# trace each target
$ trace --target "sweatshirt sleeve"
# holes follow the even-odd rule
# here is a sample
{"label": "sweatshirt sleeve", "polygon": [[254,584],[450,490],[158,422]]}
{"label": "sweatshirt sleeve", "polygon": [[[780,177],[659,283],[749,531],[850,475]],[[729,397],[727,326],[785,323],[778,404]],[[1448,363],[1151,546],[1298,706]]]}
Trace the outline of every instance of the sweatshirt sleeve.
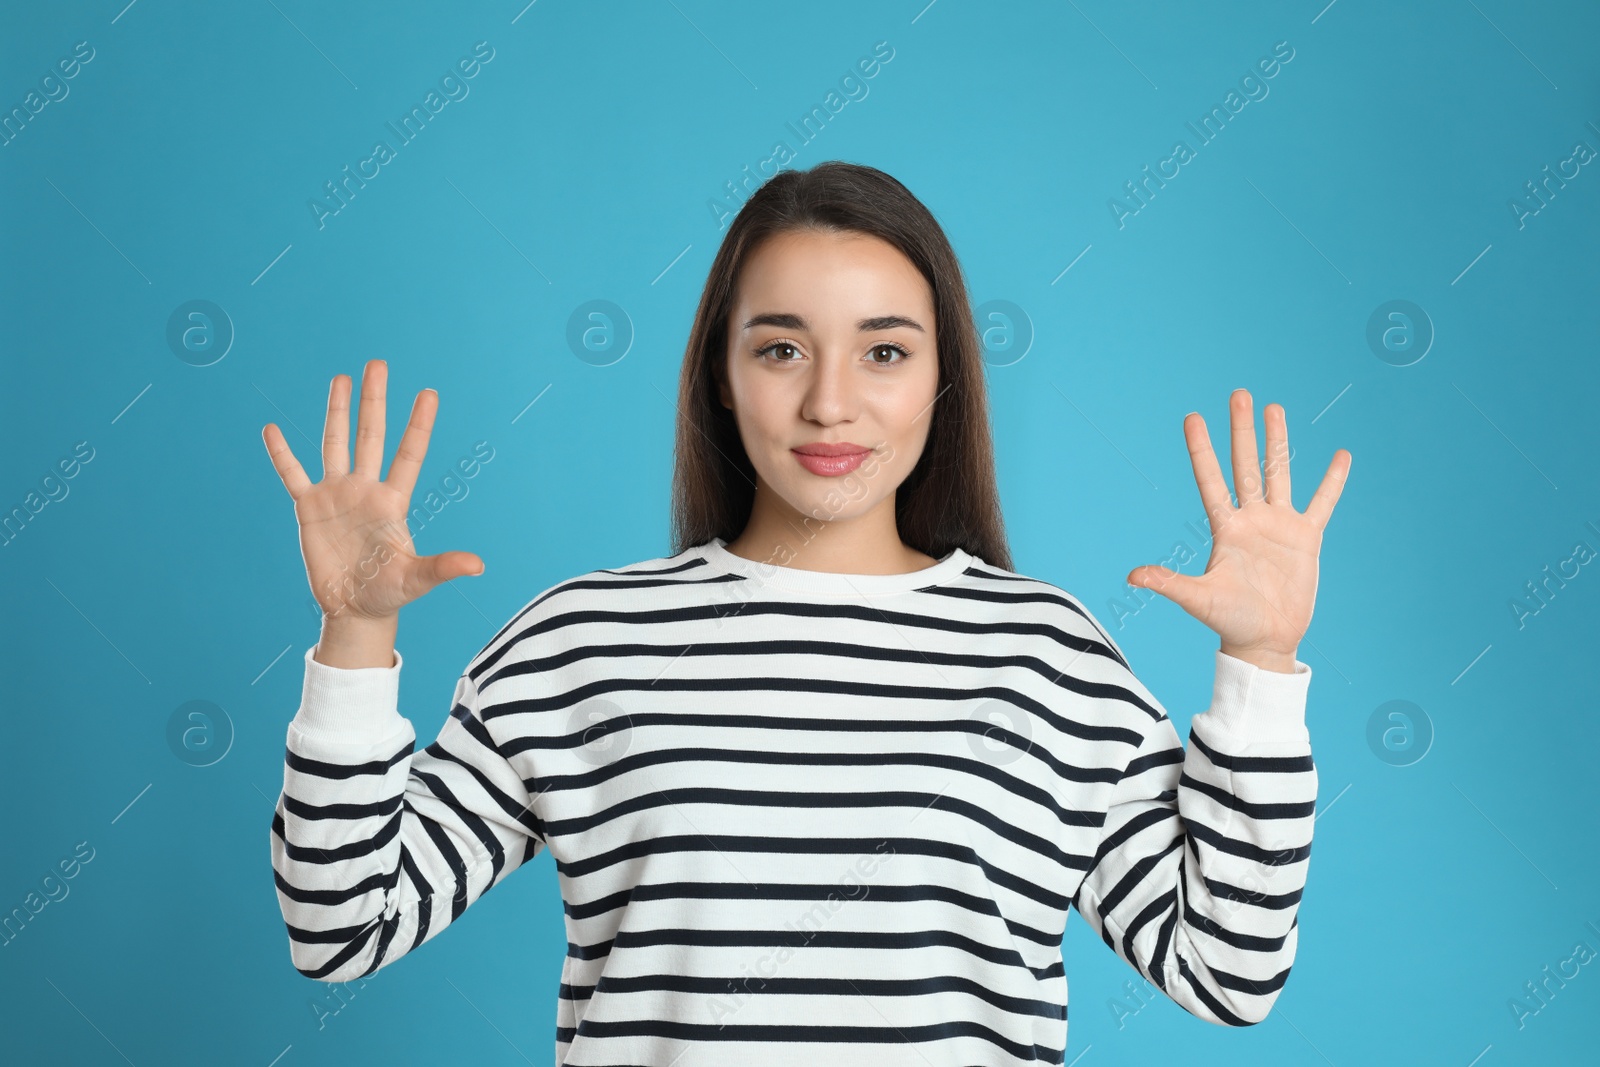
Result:
{"label": "sweatshirt sleeve", "polygon": [[283,785],[272,820],[271,855],[279,903],[287,928],[293,965],[305,976],[327,982],[345,981],[374,972],[433,937],[509,873],[541,851],[545,840],[526,785],[509,763],[481,717],[482,698],[469,673],[458,679],[449,715],[434,742],[416,753],[413,725],[398,712],[399,652],[389,668],[341,669],[318,663],[307,649],[301,706],[288,726]]}
{"label": "sweatshirt sleeve", "polygon": [[1296,660],[1294,674],[1264,670],[1218,651],[1212,706],[1191,719],[1187,752],[1165,712],[1150,721],[1139,748],[1114,787],[1099,846],[1072,904],[1107,945],[1190,1014],[1220,1025],[1243,1026],[1265,1019],[1290,972],[1297,945],[1297,912],[1308,868],[1318,782],[1304,713],[1311,668]]}

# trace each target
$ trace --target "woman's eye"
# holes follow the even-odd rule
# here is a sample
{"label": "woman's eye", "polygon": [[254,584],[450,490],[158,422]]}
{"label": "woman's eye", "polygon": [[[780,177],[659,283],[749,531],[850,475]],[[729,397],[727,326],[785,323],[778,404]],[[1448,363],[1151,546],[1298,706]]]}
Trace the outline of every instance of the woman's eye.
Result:
{"label": "woman's eye", "polygon": [[[795,346],[787,342],[778,341],[770,344],[758,350],[758,354],[765,355],[770,355],[783,350],[795,351]],[[776,362],[790,362],[795,360],[787,358],[778,358]]]}
{"label": "woman's eye", "polygon": [[[868,361],[880,366],[891,366],[908,360],[911,354],[899,345],[891,343],[884,343],[872,347],[869,351]],[[758,356],[772,356],[774,362],[798,362],[799,356],[797,347],[792,343],[784,341],[773,341],[755,351]]]}

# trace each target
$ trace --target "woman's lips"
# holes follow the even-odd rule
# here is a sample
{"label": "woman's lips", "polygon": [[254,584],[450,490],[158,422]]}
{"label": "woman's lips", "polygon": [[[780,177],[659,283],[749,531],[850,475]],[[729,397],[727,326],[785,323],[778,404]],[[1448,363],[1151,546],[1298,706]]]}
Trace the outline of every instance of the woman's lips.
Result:
{"label": "woman's lips", "polygon": [[869,449],[837,455],[822,455],[791,449],[792,453],[801,464],[812,473],[822,476],[839,476],[850,472],[857,468],[872,453]]}

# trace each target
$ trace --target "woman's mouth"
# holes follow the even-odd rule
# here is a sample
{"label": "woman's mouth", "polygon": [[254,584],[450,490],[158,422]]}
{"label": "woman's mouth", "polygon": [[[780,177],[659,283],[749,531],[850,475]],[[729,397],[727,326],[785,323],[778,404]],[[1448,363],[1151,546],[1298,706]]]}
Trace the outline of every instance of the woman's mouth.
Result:
{"label": "woman's mouth", "polygon": [[814,474],[827,477],[840,476],[856,469],[871,453],[871,448],[845,443],[836,445],[814,444],[791,449],[792,453],[804,468]]}

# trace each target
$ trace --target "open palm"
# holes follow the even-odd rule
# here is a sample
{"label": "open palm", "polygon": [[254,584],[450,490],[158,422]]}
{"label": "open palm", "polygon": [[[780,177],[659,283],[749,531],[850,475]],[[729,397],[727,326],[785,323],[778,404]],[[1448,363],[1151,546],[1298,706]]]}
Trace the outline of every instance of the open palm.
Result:
{"label": "open palm", "polygon": [[411,496],[426,450],[438,404],[437,394],[431,389],[419,393],[386,480],[380,479],[385,431],[386,363],[372,359],[364,370],[353,470],[348,442],[351,378],[338,374],[331,384],[323,443],[323,481],[312,484],[275,423],[264,427],[263,438],[273,464],[295,504],[303,557],[314,596],[328,617],[393,618],[404,605],[451,578],[483,573],[483,561],[473,553],[454,551],[426,557],[416,556],[405,519]]}
{"label": "open palm", "polygon": [[1202,575],[1188,576],[1158,565],[1140,566],[1128,574],[1128,583],[1163,594],[1221,636],[1222,650],[1230,655],[1293,657],[1312,619],[1322,535],[1346,481],[1352,458],[1348,450],[1338,450],[1304,514],[1295,510],[1291,499],[1286,416],[1281,405],[1268,405],[1264,412],[1268,451],[1264,487],[1259,468],[1251,395],[1241,388],[1230,396],[1232,468],[1239,501],[1234,505],[1201,416],[1192,412],[1183,423],[1196,482],[1213,531],[1212,552]]}

